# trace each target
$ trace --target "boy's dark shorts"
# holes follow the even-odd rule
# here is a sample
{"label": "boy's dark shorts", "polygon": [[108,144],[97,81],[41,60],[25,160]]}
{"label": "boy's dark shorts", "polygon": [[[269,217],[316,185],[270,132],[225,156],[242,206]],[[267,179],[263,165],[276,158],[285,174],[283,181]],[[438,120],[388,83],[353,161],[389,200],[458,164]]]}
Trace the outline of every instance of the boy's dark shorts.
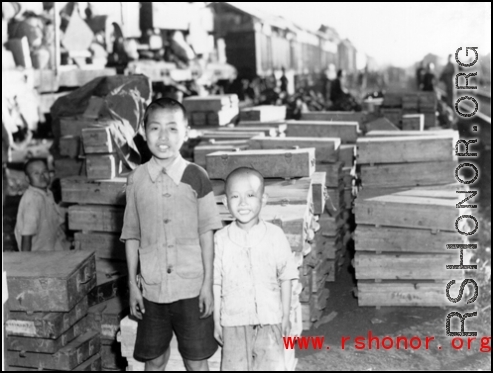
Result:
{"label": "boy's dark shorts", "polygon": [[214,337],[214,324],[212,315],[204,319],[200,319],[199,304],[199,297],[163,304],[151,302],[144,298],[145,313],[138,322],[137,336],[134,354],[135,359],[143,361],[152,360],[162,355],[169,347],[174,332],[177,338],[179,352],[184,359],[191,360],[204,360],[212,356],[218,350],[218,345]]}

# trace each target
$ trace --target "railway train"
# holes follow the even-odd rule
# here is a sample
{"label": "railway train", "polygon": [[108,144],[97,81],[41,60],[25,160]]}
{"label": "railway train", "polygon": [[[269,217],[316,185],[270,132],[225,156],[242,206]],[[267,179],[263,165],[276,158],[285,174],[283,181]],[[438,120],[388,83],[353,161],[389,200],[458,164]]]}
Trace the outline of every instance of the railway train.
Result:
{"label": "railway train", "polygon": [[227,61],[237,68],[239,76],[249,79],[259,76],[264,77],[280,71],[284,69],[295,75],[320,73],[328,68],[329,64],[333,64],[335,68],[343,67],[350,75],[357,72],[356,60],[357,50],[348,39],[341,40],[335,29],[323,25],[317,32],[304,29],[293,23],[283,18],[270,15],[238,5],[224,2],[215,2],[209,5],[213,11],[214,25],[214,36],[216,40],[223,38],[225,43]]}

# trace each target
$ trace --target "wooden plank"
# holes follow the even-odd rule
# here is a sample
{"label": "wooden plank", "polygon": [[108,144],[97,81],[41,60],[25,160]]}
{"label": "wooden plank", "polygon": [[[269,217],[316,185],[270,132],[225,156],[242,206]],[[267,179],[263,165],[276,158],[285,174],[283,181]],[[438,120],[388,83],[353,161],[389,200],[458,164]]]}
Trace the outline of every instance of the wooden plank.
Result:
{"label": "wooden plank", "polygon": [[323,111],[319,112],[310,112],[302,113],[301,120],[312,121],[343,121],[358,122],[360,126],[363,122],[364,113],[360,112],[354,112],[332,111]]}
{"label": "wooden plank", "polygon": [[96,286],[88,293],[88,302],[90,307],[118,296],[127,296],[128,290],[128,273],[127,264],[124,262],[101,259],[96,260],[97,280]]}
{"label": "wooden plank", "polygon": [[459,214],[454,203],[448,200],[433,198],[412,197],[393,195],[388,195],[384,196],[363,200],[357,199],[355,209],[356,221],[361,224],[402,227],[428,229],[432,230],[455,231],[455,221]]}
{"label": "wooden plank", "polygon": [[224,108],[237,107],[239,102],[237,94],[225,94],[223,95],[213,95],[205,97],[194,96],[185,98],[182,103],[188,113],[197,112],[219,111]]}
{"label": "wooden plank", "polygon": [[86,316],[72,326],[64,333],[60,337],[56,339],[35,338],[29,337],[9,336],[6,340],[6,347],[8,350],[19,351],[40,352],[50,354],[54,354],[74,339],[87,332],[89,326],[87,317]]}
{"label": "wooden plank", "polygon": [[87,292],[95,286],[96,280],[95,256],[94,252],[80,251],[66,251],[62,252],[4,252],[4,267],[8,275],[7,280],[9,288],[9,298],[8,303],[9,309],[14,311],[67,312],[74,308],[87,294]]}
{"label": "wooden plank", "polygon": [[84,317],[88,311],[88,304],[87,297],[84,297],[73,309],[68,312],[38,312],[30,313],[15,311],[9,311],[9,319],[5,322],[6,334],[10,336],[20,336],[34,338],[53,339],[57,339],[78,321]]}
{"label": "wooden plank", "polygon": [[114,178],[115,179],[94,181],[83,177],[70,177],[61,179],[62,197],[62,201],[67,203],[90,204],[119,205],[125,205],[125,191],[126,179],[122,177]]}
{"label": "wooden plank", "polygon": [[99,233],[94,232],[88,233],[76,232],[74,235],[74,240],[76,243],[78,249],[83,250],[90,250],[96,252],[96,258],[113,260],[126,261],[125,244],[119,240],[121,234]]}
{"label": "wooden plank", "polygon": [[[457,253],[447,254],[420,254],[402,253],[394,254],[388,253],[378,254],[366,252],[356,252],[354,262],[356,279],[361,280],[375,279],[396,280],[446,280],[451,278],[451,276],[461,276],[463,271],[446,269],[446,265],[459,263],[459,257]],[[463,264],[468,264],[466,259]]]}
{"label": "wooden plank", "polygon": [[200,138],[203,139],[216,139],[229,140],[242,140],[240,139],[248,140],[256,136],[265,136],[264,131],[254,131],[256,132],[250,131],[201,131]]}
{"label": "wooden plank", "polygon": [[358,122],[336,122],[314,121],[295,121],[291,120],[287,122],[287,136],[292,137],[319,137],[340,138],[343,144],[350,143],[356,143],[358,130]]}
{"label": "wooden plank", "polygon": [[69,229],[73,230],[94,231],[98,232],[121,233],[123,225],[124,208],[111,206],[95,205],[80,206],[74,205],[76,206],[70,206],[68,210],[68,215]]}
{"label": "wooden plank", "polygon": [[287,121],[284,120],[280,121],[269,121],[265,122],[259,121],[240,121],[237,125],[238,128],[246,128],[253,127],[253,128],[272,127],[277,128],[280,133],[285,133],[287,128],[286,122]]}
{"label": "wooden plank", "polygon": [[82,140],[85,154],[90,154],[97,153],[95,154],[106,153],[112,153],[116,151],[116,147],[112,138],[109,126],[103,126],[99,127],[84,128],[81,130],[82,136]]}
{"label": "wooden plank", "polygon": [[64,136],[59,139],[59,151],[61,156],[72,158],[77,158],[80,154],[81,149],[80,146],[80,138],[76,136]]}
{"label": "wooden plank", "polygon": [[267,137],[276,137],[281,135],[283,131],[279,131],[279,126],[260,126],[238,127],[233,127],[230,125],[226,126],[220,127],[215,128],[216,131],[223,132],[232,132],[230,133],[240,132],[238,133],[244,132],[263,133]]}
{"label": "wooden plank", "polygon": [[236,151],[249,149],[247,144],[243,145],[223,145],[211,144],[209,145],[200,145],[196,146],[193,150],[194,154],[194,163],[206,168],[206,155],[219,151],[235,152]]}
{"label": "wooden plank", "polygon": [[355,234],[355,249],[358,251],[396,252],[434,253],[446,253],[451,251],[446,248],[446,243],[452,243],[458,241],[457,232],[433,232],[429,230],[403,228],[381,227],[369,226],[358,224]]}
{"label": "wooden plank", "polygon": [[437,161],[452,161],[457,159],[454,152],[454,148],[457,138],[455,134],[439,134],[430,136],[414,136],[371,138],[360,138],[357,143],[358,149],[358,153],[357,160],[359,164],[396,163],[426,162]]}
{"label": "wooden plank", "polygon": [[315,158],[317,162],[337,162],[339,155],[339,148],[341,142],[339,138],[322,138],[314,137],[316,138],[298,137],[279,137],[275,138],[269,137],[254,137],[249,140],[249,147],[252,149],[293,149],[297,147],[300,148],[315,148]]}
{"label": "wooden plank", "polygon": [[208,172],[211,179],[225,179],[230,172],[239,167],[251,167],[257,170],[266,178],[287,178],[311,176],[315,170],[315,148],[305,148],[307,149],[281,150],[249,150],[232,153],[222,152],[218,152],[207,155],[206,159]]}
{"label": "wooden plank", "polygon": [[457,306],[456,304],[449,302],[445,296],[446,282],[383,282],[379,283],[358,281],[358,306],[419,306],[430,307]]}
{"label": "wooden plank", "polygon": [[254,107],[241,109],[240,114],[240,121],[263,121],[261,122],[284,120],[286,117],[286,106],[279,106],[263,105],[261,106],[256,106]]}
{"label": "wooden plank", "polygon": [[122,171],[122,163],[117,154],[108,154],[102,155],[86,155],[86,168],[87,178],[93,180],[110,179],[114,178],[119,175]]}
{"label": "wooden plank", "polygon": [[326,172],[315,172],[312,176],[311,181],[312,187],[312,191],[313,211],[315,215],[321,215],[325,209],[326,190]]}
{"label": "wooden plank", "polygon": [[406,114],[402,116],[402,130],[407,131],[424,131],[425,125],[425,118],[424,114]]}
{"label": "wooden plank", "polygon": [[455,179],[454,172],[458,162],[452,161],[444,161],[440,162],[430,162],[406,163],[404,173],[401,164],[381,164],[373,166],[367,165],[362,165],[360,169],[360,177],[364,188],[383,188],[410,187],[428,185],[446,184],[453,183]]}
{"label": "wooden plank", "polygon": [[21,367],[28,367],[45,369],[66,370],[72,370],[84,362],[96,353],[100,352],[100,339],[97,332],[91,331],[77,338],[64,347],[55,354],[50,354],[27,352],[7,351],[6,356],[11,365]]}

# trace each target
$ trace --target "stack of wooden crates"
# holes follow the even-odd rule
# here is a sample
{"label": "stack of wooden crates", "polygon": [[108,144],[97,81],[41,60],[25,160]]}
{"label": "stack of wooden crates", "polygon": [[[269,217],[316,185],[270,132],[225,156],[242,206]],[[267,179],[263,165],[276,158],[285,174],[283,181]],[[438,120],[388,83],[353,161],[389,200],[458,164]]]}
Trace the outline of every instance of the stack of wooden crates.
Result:
{"label": "stack of wooden crates", "polygon": [[445,269],[446,265],[458,262],[458,254],[446,249],[446,244],[456,242],[455,220],[459,214],[455,204],[459,202],[454,174],[457,163],[454,152],[457,135],[454,131],[421,131],[419,136],[404,135],[410,132],[403,132],[402,136],[359,138],[358,143],[358,159],[362,188],[356,201],[356,254],[354,263],[358,289],[358,302],[362,306],[443,306],[449,303],[443,294],[452,272]]}
{"label": "stack of wooden crates", "polygon": [[236,94],[227,94],[223,95],[218,95],[203,97],[194,96],[183,99],[183,104],[188,113],[189,125],[193,127],[210,126],[223,126],[232,122],[239,112],[239,101]]}
{"label": "stack of wooden crates", "polygon": [[6,357],[8,369],[21,371],[32,370],[101,370],[101,341],[99,333],[93,330],[89,315],[88,294],[96,284],[96,265],[94,252],[72,251],[68,252],[4,253],[4,265],[7,272],[7,282],[10,296],[7,305],[9,312],[5,326],[7,336],[6,341]]}

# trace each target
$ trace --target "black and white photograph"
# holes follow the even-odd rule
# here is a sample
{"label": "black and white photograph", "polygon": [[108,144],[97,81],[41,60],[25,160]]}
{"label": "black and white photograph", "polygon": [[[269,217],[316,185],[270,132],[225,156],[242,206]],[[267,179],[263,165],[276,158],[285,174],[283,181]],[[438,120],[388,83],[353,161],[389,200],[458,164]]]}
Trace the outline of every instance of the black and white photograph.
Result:
{"label": "black and white photograph", "polygon": [[2,2],[2,371],[322,371],[385,370],[456,371],[491,370],[491,3],[487,2],[293,2]]}

